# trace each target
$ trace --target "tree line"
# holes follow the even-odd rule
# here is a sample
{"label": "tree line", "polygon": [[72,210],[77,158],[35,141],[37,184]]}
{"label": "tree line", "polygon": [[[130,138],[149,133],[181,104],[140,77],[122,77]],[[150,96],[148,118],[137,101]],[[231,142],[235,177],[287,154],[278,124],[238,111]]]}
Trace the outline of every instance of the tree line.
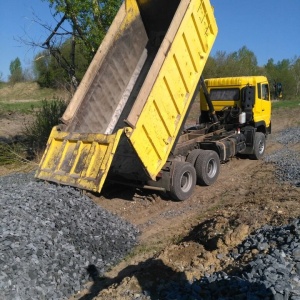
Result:
{"label": "tree line", "polygon": [[223,51],[218,51],[214,56],[210,56],[204,70],[204,77],[209,78],[216,77],[245,76],[262,75],[267,77],[271,87],[271,91],[274,99],[274,87],[280,83],[282,87],[284,98],[289,99],[299,98],[300,92],[300,56],[290,59],[286,59],[276,62],[271,57],[264,66],[258,66],[257,59],[253,51],[249,50],[245,45],[237,51],[228,54]]}
{"label": "tree line", "polygon": [[[48,3],[57,21],[55,28],[50,28],[39,21],[39,25],[43,26],[49,30],[49,35],[46,40],[39,44],[32,41],[29,44],[40,48],[41,50],[35,57],[33,61],[32,72],[34,79],[38,82],[41,87],[62,88],[68,89],[73,94],[98,48],[123,0],[42,0]],[[235,76],[264,75],[268,78],[271,88],[278,83],[282,84],[284,98],[294,98],[299,97],[300,81],[300,56],[275,62],[271,57],[264,66],[258,66],[256,54],[244,46],[237,51],[229,53],[220,50],[208,58],[203,74],[205,78]],[[23,72],[20,60],[17,57],[10,65],[10,71],[9,82],[13,83],[25,80],[29,77]]]}

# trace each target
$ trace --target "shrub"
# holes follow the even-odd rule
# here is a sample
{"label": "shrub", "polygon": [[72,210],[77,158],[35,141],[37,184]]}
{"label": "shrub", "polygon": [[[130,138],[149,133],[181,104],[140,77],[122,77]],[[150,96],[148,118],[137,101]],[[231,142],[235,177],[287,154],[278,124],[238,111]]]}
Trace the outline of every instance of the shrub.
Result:
{"label": "shrub", "polygon": [[45,149],[46,144],[52,128],[60,123],[60,118],[63,114],[68,104],[64,100],[56,98],[52,100],[43,100],[41,109],[40,109],[34,113],[35,118],[32,123],[25,125],[25,130],[24,134],[28,143],[28,145],[33,153],[39,152]]}

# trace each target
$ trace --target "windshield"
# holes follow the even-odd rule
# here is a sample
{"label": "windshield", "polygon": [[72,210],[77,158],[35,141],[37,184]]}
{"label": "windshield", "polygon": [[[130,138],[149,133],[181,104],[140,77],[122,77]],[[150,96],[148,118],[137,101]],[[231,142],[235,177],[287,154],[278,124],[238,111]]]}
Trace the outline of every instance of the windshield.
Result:
{"label": "windshield", "polygon": [[232,100],[236,101],[240,99],[240,90],[237,88],[225,88],[223,89],[211,89],[210,92],[210,97],[212,101],[225,101]]}

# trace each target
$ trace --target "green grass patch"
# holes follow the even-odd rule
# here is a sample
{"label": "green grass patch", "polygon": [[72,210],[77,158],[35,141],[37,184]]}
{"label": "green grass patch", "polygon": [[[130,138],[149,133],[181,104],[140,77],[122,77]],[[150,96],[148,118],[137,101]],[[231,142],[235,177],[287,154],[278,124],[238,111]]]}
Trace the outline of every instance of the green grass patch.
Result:
{"label": "green grass patch", "polygon": [[294,108],[300,107],[300,100],[280,100],[276,101],[273,101],[272,104],[272,109],[276,109],[285,108],[289,109]]}
{"label": "green grass patch", "polygon": [[42,108],[43,104],[43,100],[41,100],[39,101],[17,102],[0,102],[0,113],[9,113],[14,112],[26,114],[32,114],[35,110],[40,109]]}

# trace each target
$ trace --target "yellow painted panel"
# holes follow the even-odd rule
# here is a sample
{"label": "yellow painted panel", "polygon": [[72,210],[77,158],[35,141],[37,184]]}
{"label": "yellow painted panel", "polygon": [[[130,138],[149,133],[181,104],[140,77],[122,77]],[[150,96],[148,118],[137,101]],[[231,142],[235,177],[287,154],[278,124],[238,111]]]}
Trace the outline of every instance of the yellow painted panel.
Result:
{"label": "yellow painted panel", "polygon": [[[263,84],[268,84],[267,78],[264,76],[243,76],[239,77],[234,77],[216,78],[206,79],[205,81],[209,94],[212,89],[223,88],[236,88],[241,89],[247,86],[256,86],[255,95],[255,105],[253,109],[253,114],[254,122],[259,122],[264,121],[267,127],[270,125],[271,119],[271,101],[258,98],[258,83]],[[228,106],[228,107],[236,105],[240,106],[240,100],[236,101],[232,100],[225,101],[223,100],[221,101],[212,101],[215,111],[219,111],[223,109]],[[202,91],[201,90],[200,97],[200,104],[201,110],[208,111],[209,109]],[[270,99],[270,94],[268,98]]]}
{"label": "yellow painted panel", "polygon": [[183,39],[189,55],[190,63],[192,64],[193,70],[194,72],[198,72],[199,68],[200,60],[200,54],[192,50],[197,47],[197,43],[199,43],[196,38],[197,36],[196,32],[192,25],[191,30],[190,30],[183,33]]}
{"label": "yellow painted panel", "polygon": [[[236,88],[241,89],[246,86],[250,85],[251,86],[256,86],[258,82],[263,83],[267,83],[267,78],[263,76],[241,76],[239,77],[232,77],[214,78],[206,79],[205,81],[209,94],[211,89],[218,88]],[[223,109],[228,106],[240,105],[239,101],[230,100],[226,101],[222,100],[223,101],[212,101],[215,111],[219,111]],[[200,104],[201,110],[208,111],[209,109],[207,104],[202,90],[201,89],[200,98]],[[257,97],[257,90],[256,92],[256,99]]]}
{"label": "yellow painted panel", "polygon": [[112,135],[96,134],[84,134],[64,132],[60,132],[57,127],[54,127],[50,135],[48,142],[47,147],[35,176],[38,178],[89,190],[100,192],[104,183],[123,130],[123,128]]}
{"label": "yellow painted panel", "polygon": [[154,179],[167,160],[180,129],[209,54],[217,34],[217,28],[212,8],[208,0],[191,0],[180,24],[176,35],[171,43],[171,47],[165,55],[165,59],[163,63],[145,104],[137,121],[136,126],[129,137],[137,153],[147,170],[150,177]]}

